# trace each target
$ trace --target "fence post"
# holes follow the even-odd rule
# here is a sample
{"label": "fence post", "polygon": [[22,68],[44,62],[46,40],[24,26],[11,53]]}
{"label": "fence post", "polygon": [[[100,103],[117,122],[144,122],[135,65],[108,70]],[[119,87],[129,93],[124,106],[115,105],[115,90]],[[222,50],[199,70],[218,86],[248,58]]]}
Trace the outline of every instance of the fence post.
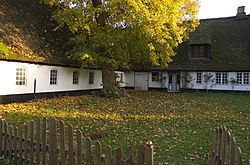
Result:
{"label": "fence post", "polygon": [[146,157],[146,165],[154,165],[153,149],[153,145],[151,141],[148,141],[146,144],[145,150],[146,154],[145,159]]}

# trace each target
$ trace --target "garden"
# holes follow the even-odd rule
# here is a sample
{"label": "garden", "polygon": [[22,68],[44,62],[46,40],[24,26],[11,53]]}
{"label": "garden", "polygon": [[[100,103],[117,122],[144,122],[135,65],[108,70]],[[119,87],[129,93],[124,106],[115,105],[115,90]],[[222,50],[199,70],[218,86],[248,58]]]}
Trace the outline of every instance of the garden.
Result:
{"label": "garden", "polygon": [[83,132],[84,136],[89,137],[93,140],[99,140],[102,144],[112,146],[112,148],[132,146],[136,149],[141,143],[145,144],[148,140],[152,141],[154,148],[154,157],[156,163],[169,164],[208,164],[209,155],[211,151],[211,144],[212,130],[218,126],[225,125],[231,129],[233,135],[242,151],[245,162],[250,158],[250,95],[241,93],[220,93],[192,92],[170,93],[155,91],[137,91],[129,90],[127,97],[111,98],[106,98],[95,95],[69,96],[47,99],[38,99],[24,103],[0,104],[0,114],[9,124],[16,125],[24,124],[32,120],[45,117],[52,117],[62,120],[67,124],[71,124],[75,129],[79,129]]}

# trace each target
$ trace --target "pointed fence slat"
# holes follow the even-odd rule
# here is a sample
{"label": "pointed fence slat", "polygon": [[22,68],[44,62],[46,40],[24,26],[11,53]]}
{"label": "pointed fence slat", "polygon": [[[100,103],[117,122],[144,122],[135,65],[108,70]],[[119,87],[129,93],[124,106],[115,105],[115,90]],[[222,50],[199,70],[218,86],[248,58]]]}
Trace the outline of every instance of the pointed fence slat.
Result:
{"label": "pointed fence slat", "polygon": [[65,122],[61,121],[59,123],[60,127],[59,125],[60,129],[59,131],[60,135],[60,161],[61,165],[65,165],[66,161],[65,148],[65,132],[64,123]]}
{"label": "pointed fence slat", "polygon": [[236,165],[237,164],[238,165],[242,165],[243,161],[242,163],[242,153],[240,147],[237,147],[237,159],[238,157]]}
{"label": "pointed fence slat", "polygon": [[118,165],[122,165],[122,152],[121,148],[117,148],[116,153],[116,164]]}
{"label": "pointed fence slat", "polygon": [[82,165],[83,160],[82,151],[83,153],[82,148],[82,132],[79,130],[77,130],[77,165]]}
{"label": "pointed fence slat", "polygon": [[57,157],[57,133],[56,120],[54,118],[50,118],[50,127],[49,132],[50,130],[49,135],[50,135],[49,138],[49,165],[54,165],[58,164]]}
{"label": "pointed fence slat", "polygon": [[45,165],[47,164],[47,152],[46,154],[47,150],[47,119],[45,118],[44,117],[43,122],[42,129],[43,127],[42,134],[42,164]]}
{"label": "pointed fence slat", "polygon": [[14,127],[14,137],[13,142],[14,156],[14,164],[17,164],[18,152],[18,147],[17,149],[18,143],[18,127]]}
{"label": "pointed fence slat", "polygon": [[95,147],[95,165],[101,165],[101,147],[102,149],[100,142],[97,141]]}
{"label": "pointed fence slat", "polygon": [[142,145],[140,145],[138,151],[138,164],[143,164],[145,159],[144,156],[145,151],[145,147]]}
{"label": "pointed fence slat", "polygon": [[8,154],[9,159],[12,159],[13,154],[12,153],[13,149],[12,148],[13,144],[13,140],[11,139],[13,139],[12,135],[13,133],[12,132],[13,128],[10,124],[9,129],[9,133],[8,131],[9,135],[8,140],[8,146],[9,144],[8,149],[9,153]]}
{"label": "pointed fence slat", "polygon": [[22,126],[20,126],[19,128],[19,132],[18,147],[18,156],[19,154],[18,164],[21,164],[19,165],[23,164],[23,135]]}
{"label": "pointed fence slat", "polygon": [[36,155],[36,165],[40,165],[40,146],[41,140],[40,142],[41,138],[40,140],[41,129],[41,125],[40,127],[41,123],[40,119],[37,119],[36,124],[36,135],[35,133],[36,137],[36,145],[35,149]]}
{"label": "pointed fence slat", "polygon": [[4,122],[4,157],[7,158],[8,152],[7,146],[8,144],[8,126],[6,122]]}
{"label": "pointed fence slat", "polygon": [[108,145],[106,148],[105,153],[105,165],[110,165],[112,161],[112,150],[111,146]]}
{"label": "pointed fence slat", "polygon": [[132,165],[133,157],[132,159],[133,154],[133,150],[131,146],[130,146],[128,147],[127,148],[127,155],[126,164],[128,165]]}
{"label": "pointed fence slat", "polygon": [[28,144],[29,146],[28,137],[28,127],[29,126],[25,125],[24,130],[24,161],[25,165],[28,165]]}
{"label": "pointed fence slat", "polygon": [[68,144],[69,158],[69,165],[73,165],[74,163],[74,148],[73,139],[74,141],[73,136],[73,129],[72,125],[69,125],[68,128]]}
{"label": "pointed fence slat", "polygon": [[29,148],[30,146],[29,155],[30,153],[29,157],[30,161],[30,165],[34,165],[34,146],[33,148],[34,144],[34,123],[32,120],[30,123],[30,144]]}
{"label": "pointed fence slat", "polygon": [[234,137],[232,137],[231,146],[231,159],[232,165],[235,165],[236,161],[236,154],[235,156],[236,150],[236,141]]}
{"label": "pointed fence slat", "polygon": [[214,131],[213,129],[212,146],[211,161],[211,165],[241,165],[242,163],[242,155],[241,151],[239,147],[236,147],[236,143],[235,139],[231,134],[227,127],[223,126],[219,127],[217,127]]}
{"label": "pointed fence slat", "polygon": [[86,138],[86,164],[89,165],[87,164],[92,164],[92,142],[90,138]]}

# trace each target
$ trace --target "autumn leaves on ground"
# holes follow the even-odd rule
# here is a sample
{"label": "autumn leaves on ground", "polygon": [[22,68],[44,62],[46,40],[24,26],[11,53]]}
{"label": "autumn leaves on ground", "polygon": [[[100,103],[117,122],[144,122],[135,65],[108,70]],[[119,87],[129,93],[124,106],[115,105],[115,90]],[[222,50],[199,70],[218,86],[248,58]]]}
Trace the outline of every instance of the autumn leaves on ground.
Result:
{"label": "autumn leaves on ground", "polygon": [[155,147],[155,161],[158,162],[173,164],[207,164],[210,150],[212,129],[223,124],[228,126],[232,131],[233,136],[235,136],[238,144],[242,150],[244,159],[250,159],[250,94],[224,93],[198,93],[200,92],[171,94],[164,92],[131,92],[129,97],[123,97],[115,99],[102,98],[94,95],[89,95],[74,97],[66,97],[49,99],[37,100],[26,103],[20,103],[0,105],[1,115],[5,120],[11,124],[16,125],[40,118],[45,117],[53,117],[61,119],[77,128],[81,129],[85,135],[101,142],[106,145],[110,145],[114,148],[119,146],[124,147],[130,145],[137,147],[140,143],[144,143],[148,140],[152,141]]}

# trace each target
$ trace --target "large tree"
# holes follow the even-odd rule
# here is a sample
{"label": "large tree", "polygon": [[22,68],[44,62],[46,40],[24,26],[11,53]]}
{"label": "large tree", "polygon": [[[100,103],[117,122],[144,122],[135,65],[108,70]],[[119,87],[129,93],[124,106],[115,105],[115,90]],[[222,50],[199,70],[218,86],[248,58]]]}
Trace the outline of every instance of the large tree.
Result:
{"label": "large tree", "polygon": [[83,66],[94,67],[99,67],[102,71],[104,88],[109,88],[113,89],[115,82],[114,69],[121,68],[130,68],[134,65],[141,64],[165,66],[170,62],[175,54],[174,50],[188,35],[198,24],[196,17],[199,5],[197,0],[42,0],[43,2],[58,8],[52,17],[59,22],[59,26],[67,26],[75,35],[69,42],[72,49],[69,53],[71,57],[80,61]]}

